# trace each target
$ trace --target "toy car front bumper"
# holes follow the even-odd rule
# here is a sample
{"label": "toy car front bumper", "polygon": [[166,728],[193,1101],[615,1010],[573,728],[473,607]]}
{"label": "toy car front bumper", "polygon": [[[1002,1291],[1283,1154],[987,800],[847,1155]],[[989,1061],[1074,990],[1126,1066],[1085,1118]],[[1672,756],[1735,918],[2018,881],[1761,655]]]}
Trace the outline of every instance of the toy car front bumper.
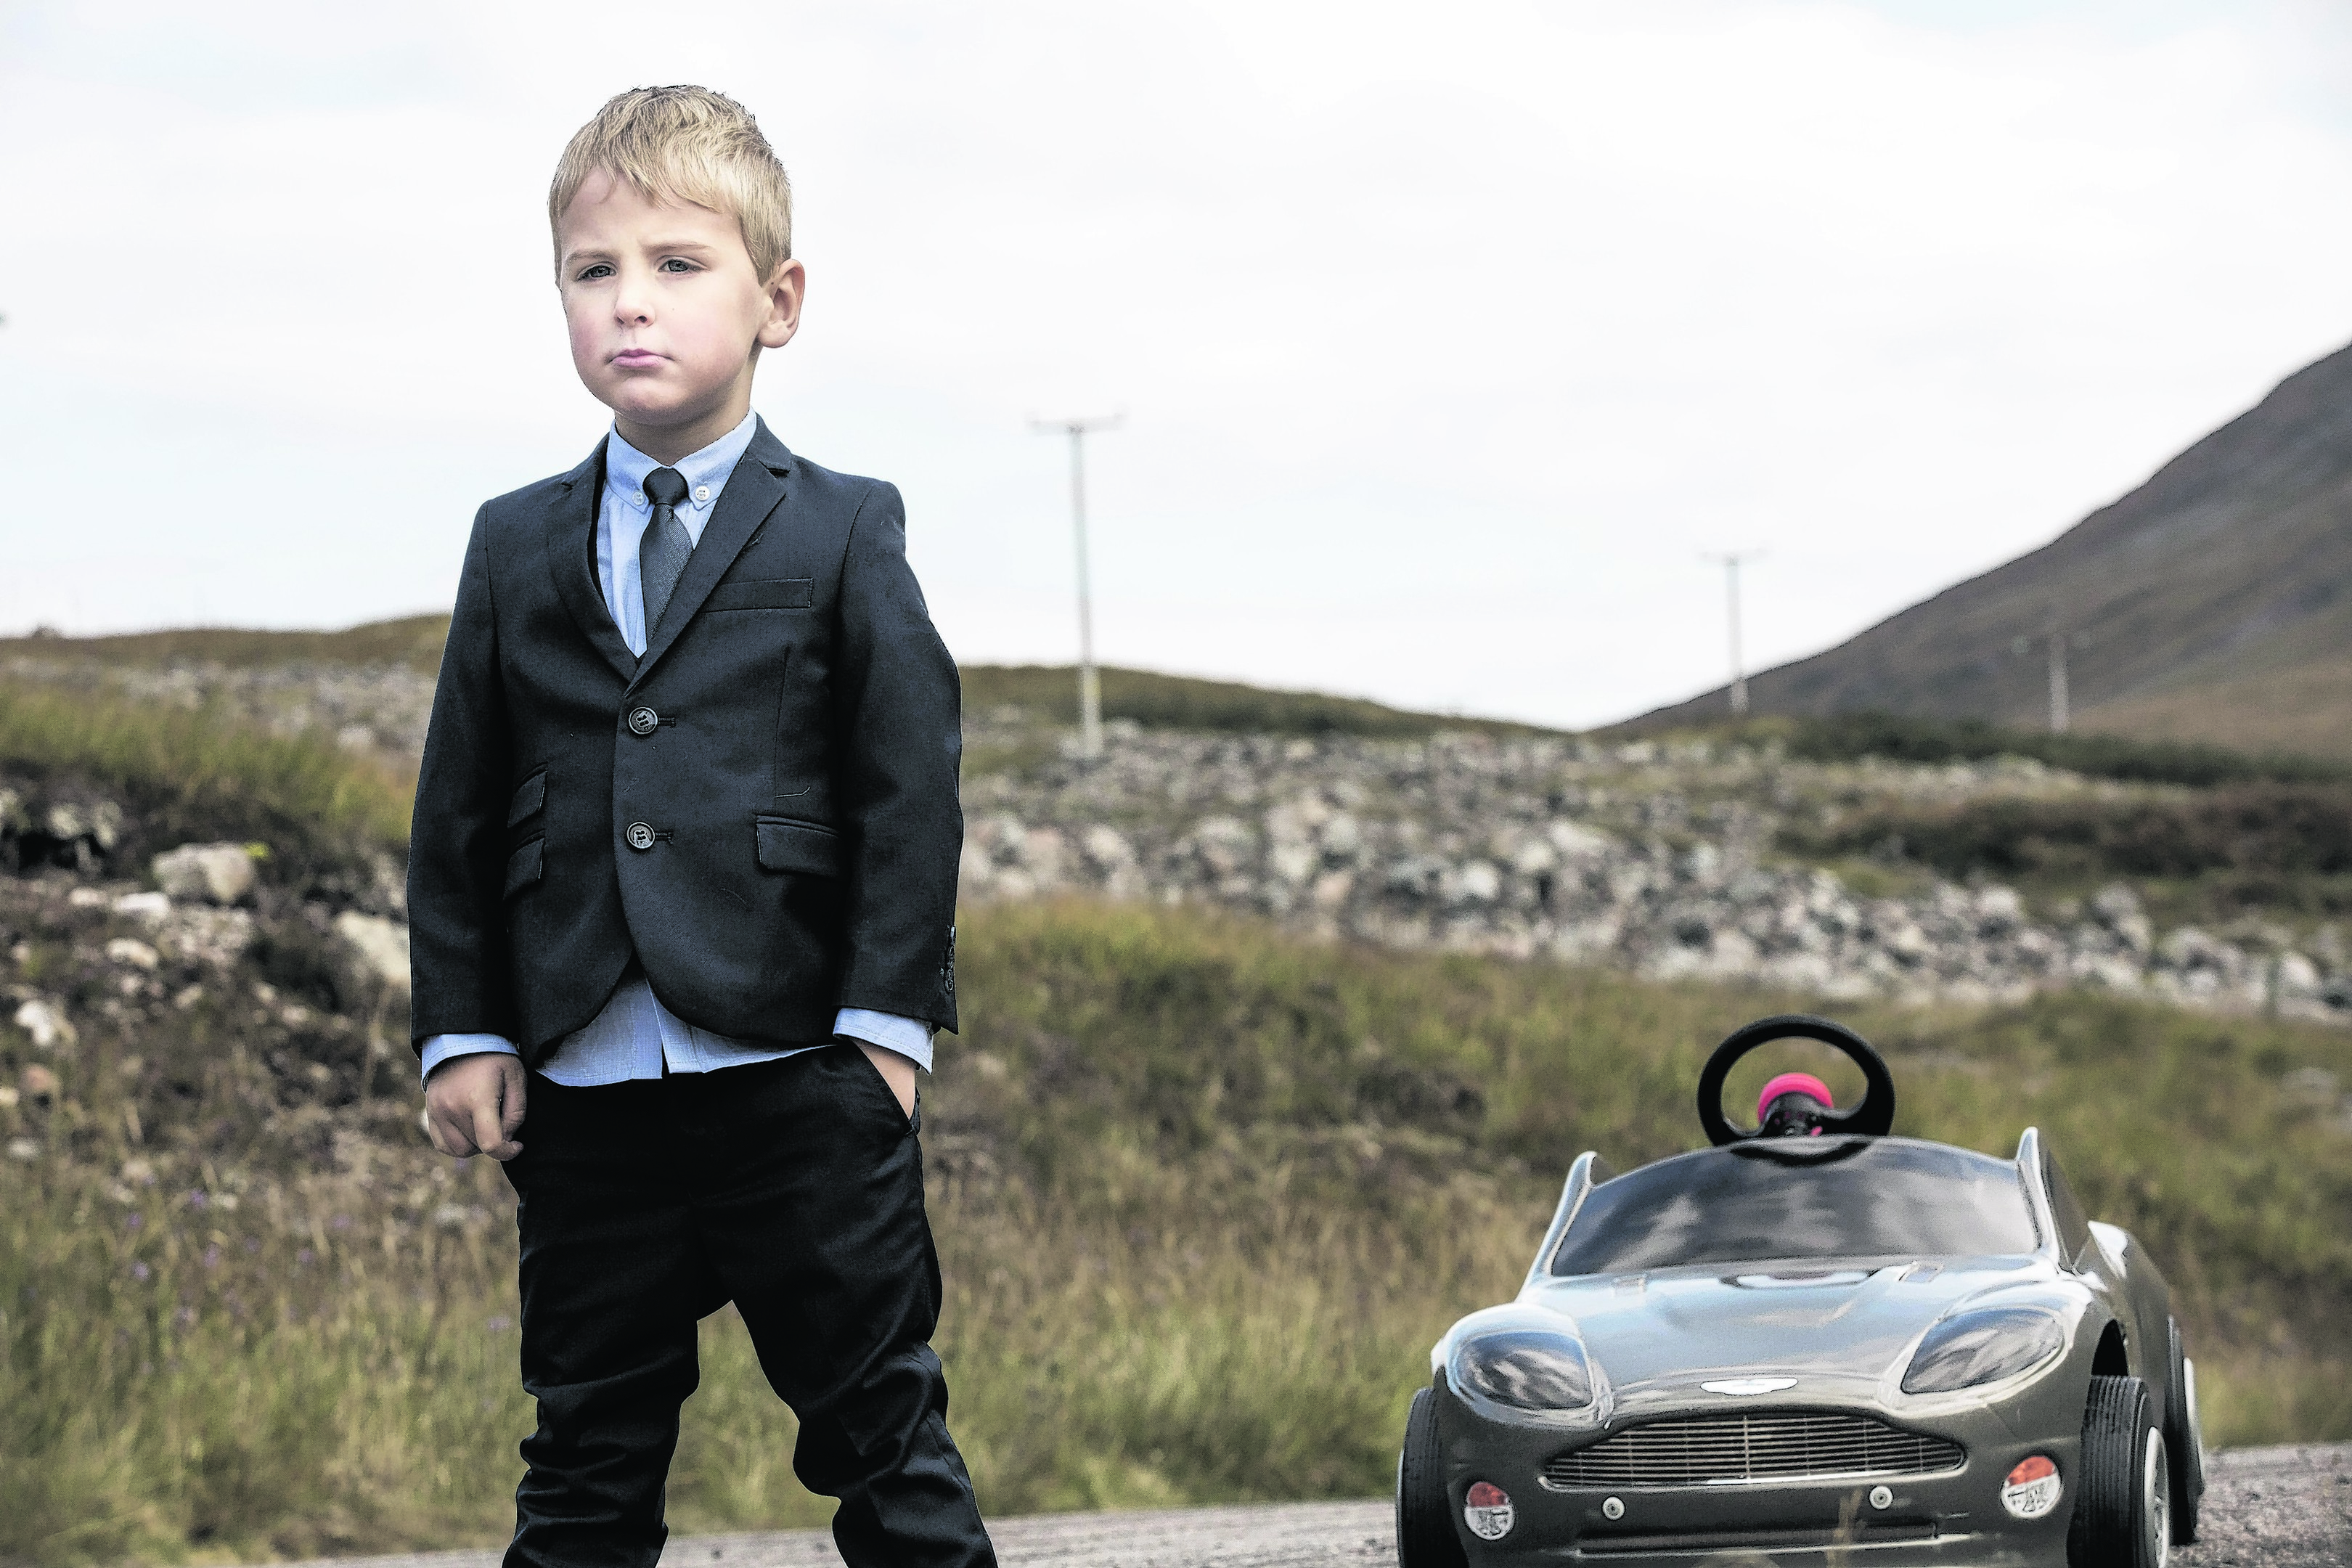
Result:
{"label": "toy car front bumper", "polygon": [[[2025,1441],[1996,1413],[1981,1409],[1937,1421],[1934,1434],[1958,1442],[1967,1453],[1960,1468],[1931,1475],[1862,1475],[1688,1486],[1593,1488],[1557,1486],[1544,1477],[1544,1462],[1580,1440],[1555,1428],[1517,1426],[1486,1419],[1453,1395],[1439,1380],[1439,1431],[1449,1493],[1458,1521],[1468,1488],[1482,1480],[1504,1489],[1514,1505],[1511,1529],[1498,1540],[1482,1541],[1459,1529],[1473,1563],[1639,1563],[1648,1568],[1723,1563],[1725,1552],[1762,1553],[1778,1564],[1867,1563],[1873,1568],[2063,1568],[2079,1441]],[[2035,1453],[2053,1458],[2068,1482],[2058,1506],[2038,1520],[2014,1520],[2000,1499],[2011,1467]]]}

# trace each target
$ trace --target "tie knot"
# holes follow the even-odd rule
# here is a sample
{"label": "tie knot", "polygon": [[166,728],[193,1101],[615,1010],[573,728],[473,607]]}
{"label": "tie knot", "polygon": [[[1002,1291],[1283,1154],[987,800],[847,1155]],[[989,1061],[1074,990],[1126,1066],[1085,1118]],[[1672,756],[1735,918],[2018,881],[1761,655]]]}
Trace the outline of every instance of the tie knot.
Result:
{"label": "tie knot", "polygon": [[647,474],[643,483],[643,490],[648,500],[657,506],[675,508],[688,494],[688,485],[682,475],[672,468],[658,468]]}

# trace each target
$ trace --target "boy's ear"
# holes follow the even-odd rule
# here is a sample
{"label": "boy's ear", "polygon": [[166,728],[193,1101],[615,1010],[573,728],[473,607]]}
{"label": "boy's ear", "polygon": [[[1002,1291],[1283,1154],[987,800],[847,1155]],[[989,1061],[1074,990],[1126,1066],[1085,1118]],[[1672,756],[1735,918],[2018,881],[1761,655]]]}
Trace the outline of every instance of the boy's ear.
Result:
{"label": "boy's ear", "polygon": [[780,263],[765,288],[770,311],[757,332],[757,343],[763,349],[776,349],[786,345],[796,332],[805,292],[805,268],[801,261],[794,258]]}

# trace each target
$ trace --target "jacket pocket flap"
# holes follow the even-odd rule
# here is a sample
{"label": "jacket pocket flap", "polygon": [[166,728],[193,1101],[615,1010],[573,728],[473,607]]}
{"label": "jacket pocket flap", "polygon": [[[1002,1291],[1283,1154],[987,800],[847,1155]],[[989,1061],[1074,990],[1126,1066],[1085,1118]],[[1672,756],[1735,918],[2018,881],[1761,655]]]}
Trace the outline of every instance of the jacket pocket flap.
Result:
{"label": "jacket pocket flap", "polygon": [[546,769],[541,768],[528,778],[516,790],[512,795],[507,818],[507,826],[514,826],[542,809],[545,798]]}
{"label": "jacket pocket flap", "polygon": [[816,825],[784,818],[755,817],[756,854],[759,865],[767,869],[833,877],[841,875],[842,852],[840,837],[831,829]]}
{"label": "jacket pocket flap", "polygon": [[535,838],[514,850],[508,858],[502,897],[510,898],[520,889],[541,880],[543,876],[543,838]]}
{"label": "jacket pocket flap", "polygon": [[814,601],[814,580],[809,578],[747,579],[720,582],[703,604],[706,610],[718,611],[775,608],[789,609],[812,608]]}

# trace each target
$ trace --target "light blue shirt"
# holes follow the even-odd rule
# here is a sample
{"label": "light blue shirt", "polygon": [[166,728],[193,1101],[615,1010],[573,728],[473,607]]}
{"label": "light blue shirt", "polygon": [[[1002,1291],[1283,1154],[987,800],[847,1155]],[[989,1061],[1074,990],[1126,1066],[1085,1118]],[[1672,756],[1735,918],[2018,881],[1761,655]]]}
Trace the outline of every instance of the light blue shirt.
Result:
{"label": "light blue shirt", "polygon": [[[583,1087],[661,1078],[665,1073],[696,1073],[785,1058],[803,1049],[735,1039],[688,1024],[664,1007],[641,973],[633,973],[590,1023],[561,1042],[538,1069],[557,1083]],[[637,552],[652,512],[642,486],[646,476],[662,464],[626,443],[616,431],[608,438],[595,541],[597,570],[606,605],[631,652],[642,656],[647,644]],[[748,416],[729,434],[672,466],[689,486],[677,515],[696,544],[756,428],[756,416]],[[866,1009],[843,1008],[835,1018],[835,1033],[892,1049],[929,1070],[933,1058],[930,1029],[919,1020]],[[495,1034],[446,1034],[427,1038],[421,1058],[425,1076],[453,1057],[490,1052],[519,1054],[514,1043]]]}

